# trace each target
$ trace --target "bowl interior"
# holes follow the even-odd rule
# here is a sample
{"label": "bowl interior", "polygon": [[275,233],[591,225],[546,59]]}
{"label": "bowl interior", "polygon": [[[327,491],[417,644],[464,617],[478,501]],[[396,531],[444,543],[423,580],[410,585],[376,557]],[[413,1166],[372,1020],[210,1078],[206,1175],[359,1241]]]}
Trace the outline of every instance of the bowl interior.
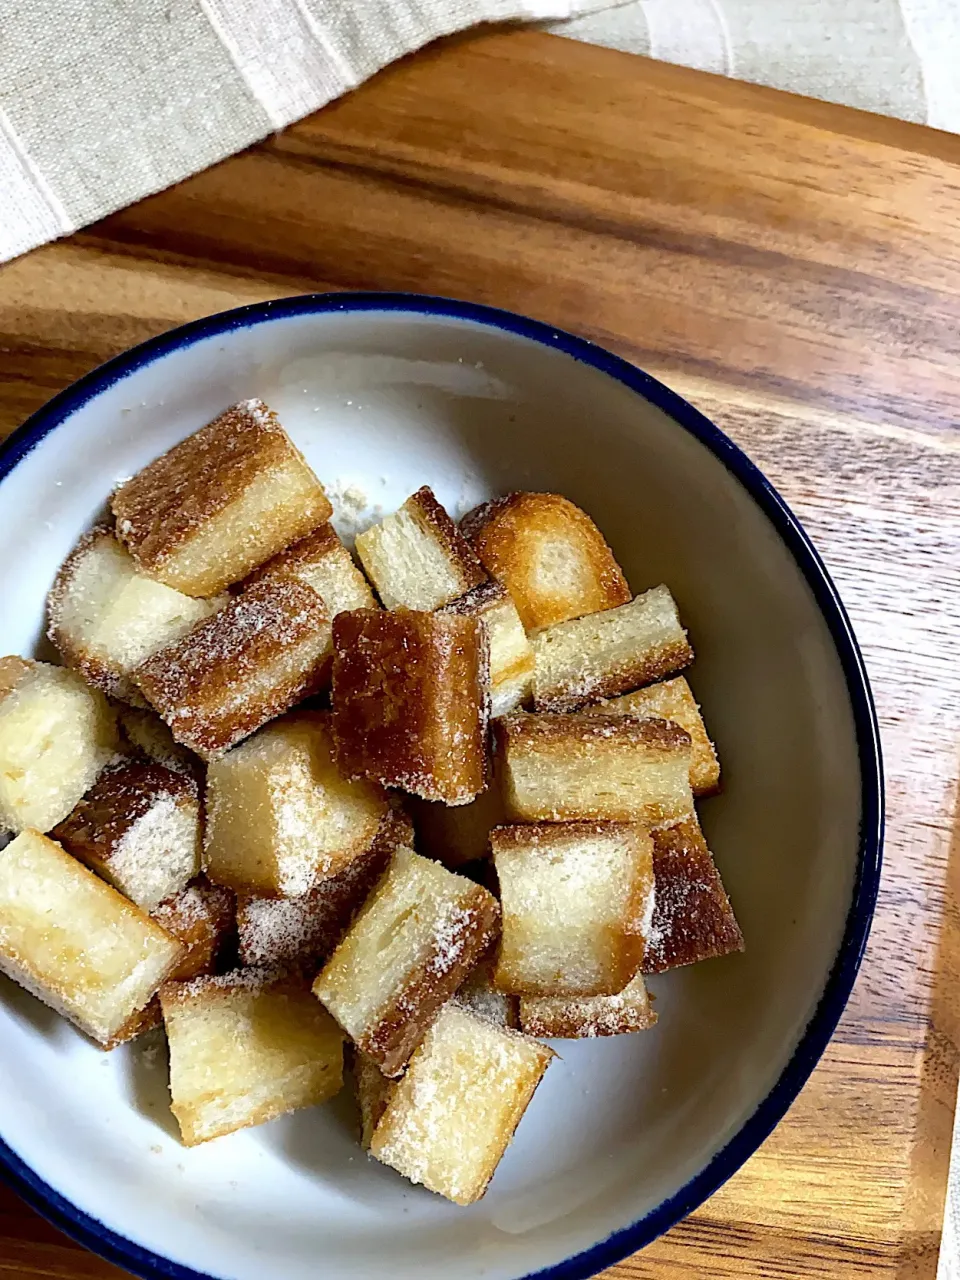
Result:
{"label": "bowl interior", "polygon": [[101,390],[47,436],[0,483],[0,652],[41,653],[44,597],[60,562],[121,480],[238,399],[258,395],[271,404],[332,494],[341,531],[350,534],[427,482],[456,515],[492,494],[522,488],[562,491],[600,524],[636,592],[664,581],[672,588],[698,655],[689,677],[721,754],[726,790],[701,806],[702,820],[747,939],[747,953],[654,979],[660,1024],[649,1034],[563,1044],[484,1200],[465,1211],[407,1184],[358,1150],[348,1099],[188,1151],[178,1144],[168,1106],[163,1048],[155,1039],[105,1055],[7,981],[0,990],[0,1135],[37,1174],[78,1207],[137,1244],[200,1272],[240,1280],[360,1279],[388,1269],[392,1277],[519,1277],[574,1255],[650,1212],[684,1186],[739,1129],[780,1076],[817,1004],[840,942],[855,880],[860,812],[859,766],[850,700],[831,637],[803,575],[766,515],[715,454],[651,403],[588,364],[508,331],[444,316],[370,311],[292,316],[251,324],[180,347]]}

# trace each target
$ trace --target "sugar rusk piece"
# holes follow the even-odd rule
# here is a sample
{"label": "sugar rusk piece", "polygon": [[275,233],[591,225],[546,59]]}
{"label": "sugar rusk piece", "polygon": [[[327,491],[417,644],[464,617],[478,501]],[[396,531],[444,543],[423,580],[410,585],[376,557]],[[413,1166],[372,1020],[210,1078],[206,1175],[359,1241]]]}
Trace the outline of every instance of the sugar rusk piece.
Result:
{"label": "sugar rusk piece", "polygon": [[333,622],[334,654],[332,691],[333,725],[338,762],[346,777],[369,778],[389,787],[397,787],[426,799],[457,805],[469,803],[487,783],[488,647],[483,627],[477,618],[402,610],[392,612],[360,610],[341,613]]}
{"label": "sugar rusk piece", "polygon": [[638,718],[657,718],[678,724],[690,735],[691,743],[690,781],[695,796],[705,796],[716,792],[720,785],[720,765],[715,748],[708,734],[697,702],[685,677],[678,676],[672,679],[653,684],[629,694],[602,702],[595,707],[585,709],[588,714],[623,714]]}
{"label": "sugar rusk piece", "polygon": [[328,711],[299,711],[274,722],[209,765],[207,773],[204,868],[211,879],[240,893],[275,897],[304,895],[319,881],[338,874],[372,845],[389,807],[383,788],[364,779],[348,780],[335,763]]}
{"label": "sugar rusk piece", "polygon": [[539,1037],[575,1039],[601,1037],[638,1032],[649,1029],[657,1023],[657,1017],[642,976],[637,974],[618,995],[579,997],[522,996],[519,1001],[519,1026],[524,1033]]}
{"label": "sugar rusk piece", "polygon": [[260,567],[244,583],[245,588],[278,575],[295,577],[312,587],[322,599],[330,619],[345,610],[377,607],[372,589],[329,521],[323,524]]}
{"label": "sugar rusk piece", "polygon": [[131,676],[135,668],[153,653],[179,639],[196,624],[215,614],[225,601],[223,597],[213,600],[195,599],[139,573],[132,558],[109,529],[98,528],[85,535],[62,566],[48,598],[49,636],[67,665],[79,671],[90,684],[119,699],[141,706],[146,705]]}
{"label": "sugar rusk piece", "polygon": [[307,893],[297,897],[279,898],[240,895],[237,905],[237,921],[241,963],[246,966],[294,967],[314,973],[336,948],[360,908],[385,870],[398,846],[412,844],[412,829],[406,816],[395,804],[391,804],[369,849],[359,854],[337,874],[320,882]]}
{"label": "sugar rusk piece", "polygon": [[141,572],[190,596],[214,596],[331,517],[332,509],[323,488],[270,409],[258,399],[239,402],[146,467],[114,492],[112,505],[119,535]]}
{"label": "sugar rusk piece", "polygon": [[170,727],[174,739],[209,762],[321,687],[327,671],[328,619],[321,599],[311,587],[291,577],[267,580],[231,600],[217,615],[195,628],[175,644],[157,652],[134,672],[138,687]]}
{"label": "sugar rusk piece", "polygon": [[535,659],[533,701],[535,710],[572,711],[602,699],[612,697],[660,679],[686,667],[695,657],[668,588],[661,585],[618,607],[545,628],[532,637]]}
{"label": "sugar rusk piece", "polygon": [[481,505],[465,517],[460,525],[488,572],[511,592],[525,628],[532,630],[623,604],[631,597],[628,584],[610,548],[590,516],[561,494],[517,492]]}
{"label": "sugar rusk piece", "polygon": [[200,805],[196,784],[191,779],[152,762],[136,760],[106,769],[68,817],[50,833],[67,850],[149,914],[165,900],[182,891],[200,869],[201,837]]}
{"label": "sugar rusk piece", "polygon": [[656,894],[652,924],[647,939],[642,968],[644,973],[657,973],[691,963],[744,950],[744,939],[723,884],[696,817],[692,816],[684,822],[655,832],[652,837]]}
{"label": "sugar rusk piece", "polygon": [[494,723],[499,750],[498,761],[506,812],[514,820],[563,822],[581,819],[642,822],[651,826],[677,821],[693,812],[693,797],[690,782],[690,737],[679,725],[653,718],[641,720],[615,715],[551,714],[539,715],[517,712]]}
{"label": "sugar rusk piece", "polygon": [[501,897],[502,933],[495,974],[498,989],[521,995],[568,996],[612,995],[621,992],[640,967],[654,906],[654,883],[651,836],[639,823],[569,823],[508,826],[495,829],[491,838]]}
{"label": "sugar rusk piece", "polygon": [[469,974],[456,993],[457,1001],[477,1014],[505,1027],[518,1027],[518,1001],[516,997],[497,988],[495,984],[496,957],[492,954],[483,959]]}
{"label": "sugar rusk piece", "polygon": [[477,1015],[453,1001],[443,1008],[412,1058],[406,1073],[390,1093],[369,1144],[372,1155],[410,1179],[462,1206],[481,1199],[554,1053],[547,1046]]}
{"label": "sugar rusk piece", "polygon": [[170,1082],[172,1106],[185,1145],[192,1146],[299,1109],[323,1103],[341,1090],[343,1077],[343,1037],[339,1028],[298,980],[251,969],[216,977],[201,977],[186,983],[166,983],[159,992],[170,1051]]}
{"label": "sugar rusk piece", "polygon": [[469,863],[490,856],[489,839],[491,830],[506,819],[499,785],[494,781],[467,805],[455,806],[411,797],[409,803],[419,851],[455,870]]}
{"label": "sugar rusk piece", "polygon": [[501,583],[487,581],[445,606],[440,612],[480,617],[487,633],[490,656],[491,715],[497,716],[505,714],[527,700],[531,692],[534,668],[534,654],[513,600]]}
{"label": "sugar rusk piece", "polygon": [[423,486],[394,513],[356,537],[356,550],[366,572],[374,584],[385,607],[389,609],[400,607],[429,611],[446,604],[485,581],[487,575],[474,552],[429,487]]}
{"label": "sugar rusk piece", "polygon": [[384,1075],[375,1061],[362,1052],[355,1052],[353,1056],[353,1072],[361,1121],[361,1145],[364,1150],[369,1150],[374,1133],[397,1082]]}
{"label": "sugar rusk piece", "polygon": [[174,771],[200,781],[204,771],[203,764],[197,756],[174,740],[169,728],[154,711],[124,705],[118,707],[118,721],[131,755],[144,757]]}
{"label": "sugar rusk piece", "polygon": [[398,1076],[441,1005],[454,993],[476,961],[494,940],[499,920],[498,902],[487,890],[404,847],[396,852],[388,870],[315,981],[312,990],[348,1034],[358,1049],[373,1058],[387,1076]]}
{"label": "sugar rusk piece", "polygon": [[49,830],[68,815],[108,762],[115,758],[120,746],[114,713],[101,692],[90,689],[74,671],[13,656],[0,658],[0,831]]}
{"label": "sugar rusk piece", "polygon": [[178,941],[131,902],[64,851],[59,844],[35,831],[23,831],[0,854],[0,970],[105,1046],[127,1021],[145,1006],[180,959],[184,948]]}

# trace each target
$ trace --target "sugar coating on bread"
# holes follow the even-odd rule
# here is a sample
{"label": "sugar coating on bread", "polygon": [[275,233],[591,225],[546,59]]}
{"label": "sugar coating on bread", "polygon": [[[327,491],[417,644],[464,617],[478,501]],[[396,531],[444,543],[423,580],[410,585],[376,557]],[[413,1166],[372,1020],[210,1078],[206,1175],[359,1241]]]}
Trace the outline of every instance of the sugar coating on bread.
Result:
{"label": "sugar coating on bread", "polygon": [[199,781],[203,774],[203,764],[197,756],[174,740],[169,728],[154,711],[128,706],[120,706],[118,710],[119,725],[127,741],[135,752],[165,767]]}
{"label": "sugar coating on bread", "polygon": [[648,935],[642,966],[645,973],[654,973],[743,950],[744,940],[720,876],[696,818],[692,818],[654,833],[653,841],[656,894],[652,925]]}
{"label": "sugar coating on bread", "polygon": [[23,832],[0,852],[0,970],[105,1046],[132,1015],[145,1006],[182,955],[181,944],[133,904],[38,831]]}
{"label": "sugar coating on bread", "polygon": [[361,1120],[361,1145],[364,1150],[369,1150],[376,1127],[383,1114],[396,1083],[384,1075],[375,1061],[362,1052],[355,1052],[353,1062],[353,1072]]}
{"label": "sugar coating on bread", "polygon": [[638,1032],[652,1028],[658,1020],[643,978],[638,973],[619,994],[588,997],[549,997],[523,996],[519,1002],[519,1025],[526,1034],[539,1037],[576,1039],[601,1037]]}
{"label": "sugar coating on bread", "polygon": [[534,668],[534,654],[513,600],[501,583],[487,581],[445,606],[440,612],[476,616],[481,619],[487,634],[490,658],[491,715],[498,716],[505,714],[527,700],[531,693]]}
{"label": "sugar coating on bread", "polygon": [[369,849],[359,854],[338,873],[322,881],[307,893],[297,897],[279,898],[241,896],[236,907],[241,961],[245,966],[292,967],[315,973],[318,967],[334,950],[389,863],[396,849],[411,842],[412,829],[401,809],[391,804]]}
{"label": "sugar coating on bread", "polygon": [[334,759],[329,712],[301,711],[276,720],[208,766],[206,795],[207,819],[203,865],[210,878],[240,893],[269,896],[296,896],[308,893],[318,881],[335,876],[372,845],[388,809],[388,800],[381,787],[364,779],[350,780],[343,775]]}
{"label": "sugar coating on bread", "polygon": [[321,485],[272,412],[261,400],[253,399],[239,403],[157,459],[115,491],[112,502],[118,534],[142,572],[190,596],[214,596],[331,517],[332,509]]}
{"label": "sugar coating on bread", "polygon": [[313,991],[361,1050],[374,1059],[387,1076],[398,1076],[439,1007],[454,993],[478,958],[494,940],[500,913],[496,900],[484,888],[403,847],[396,852],[387,871],[314,983]]}
{"label": "sugar coating on bread", "polygon": [[244,586],[250,586],[267,578],[283,575],[296,577],[314,589],[323,601],[330,619],[345,610],[377,607],[370,584],[355,564],[349,552],[330,523],[325,523],[266,563],[246,580]]}
{"label": "sugar coating on bread", "polygon": [[456,806],[413,798],[408,801],[414,825],[418,850],[453,870],[458,869],[468,863],[490,856],[489,840],[491,829],[505,821],[505,812],[499,785],[494,781],[469,804]]}
{"label": "sugar coating on bread", "polygon": [[408,1070],[391,1092],[371,1138],[371,1154],[413,1181],[463,1206],[478,1200],[484,1193],[554,1053],[548,1047],[481,1017],[452,1001],[443,1008],[411,1060]]}
{"label": "sugar coating on bread", "polygon": [[694,656],[669,589],[661,585],[618,607],[551,626],[537,633],[532,640],[535,658],[533,699],[535,710],[570,711],[605,698],[612,697],[660,679],[688,666]]}
{"label": "sugar coating on bread", "polygon": [[74,671],[9,656],[0,660],[0,830],[19,831],[29,828],[47,832],[66,817],[120,748],[115,716],[102,693],[89,688]]}
{"label": "sugar coating on bread", "polygon": [[518,1001],[516,997],[498,989],[495,983],[496,958],[492,953],[480,961],[471,971],[456,993],[456,999],[463,1006],[499,1025],[514,1028],[518,1027]]}
{"label": "sugar coating on bread", "polygon": [[49,636],[67,664],[81,672],[86,681],[112,696],[141,707],[144,699],[131,678],[133,670],[154,652],[177,640],[195,625],[214,614],[226,601],[195,599],[139,573],[133,559],[108,529],[98,528],[85,535],[62,566],[48,598]]}
{"label": "sugar coating on bread", "polygon": [[717,792],[720,784],[720,765],[715,748],[707,732],[698,704],[686,679],[682,675],[672,679],[653,684],[620,697],[608,700],[585,710],[589,713],[612,714],[624,714],[639,718],[657,718],[678,724],[690,735],[691,743],[690,781],[695,796],[703,796]]}
{"label": "sugar coating on bread", "polygon": [[385,607],[430,611],[450,602],[484,581],[486,575],[474,552],[429,487],[423,486],[395,512],[356,537],[356,550],[366,572],[374,584]]}
{"label": "sugar coating on bread", "polygon": [[399,787],[425,799],[465,805],[482,791],[487,782],[488,672],[489,656],[485,633],[478,618],[400,610],[392,612],[359,610],[342,613],[334,620],[333,725],[338,761],[347,777],[369,778],[389,787]]}
{"label": "sugar coating on bread", "polygon": [[170,1052],[170,1084],[173,1110],[185,1145],[191,1146],[329,1099],[341,1089],[343,1074],[343,1034],[305,987],[293,980],[249,969],[239,973],[163,985],[160,995]]}
{"label": "sugar coating on bread", "polygon": [[200,807],[197,787],[192,779],[152,762],[134,760],[105,770],[67,818],[54,829],[52,835],[71,853],[149,914],[162,902],[181,892],[200,869],[201,839]]}
{"label": "sugar coating on bread", "polygon": [[632,594],[610,548],[592,519],[575,504],[558,494],[517,492],[478,507],[464,518],[460,525],[490,575],[505,585],[516,603],[524,628],[532,630],[626,603]]}
{"label": "sugar coating on bread", "polygon": [[643,822],[651,826],[673,822],[693,813],[693,797],[689,779],[690,737],[679,725],[651,718],[643,720],[617,715],[549,714],[540,715],[516,712],[494,723],[499,752],[498,761],[506,812],[512,820],[561,822],[584,819]]}
{"label": "sugar coating on bread", "polygon": [[321,687],[326,675],[329,637],[328,620],[322,600],[312,588],[294,578],[280,577],[264,581],[232,599],[219,613],[184,636],[180,641],[157,652],[135,671],[135,679],[143,694],[167,723],[176,741],[210,761]]}
{"label": "sugar coating on bread", "polygon": [[651,838],[646,828],[636,823],[565,823],[500,827],[491,834],[493,854],[501,892],[502,934],[495,975],[498,989],[523,995],[578,996],[611,995],[620,992],[639,969],[653,908],[654,885]]}

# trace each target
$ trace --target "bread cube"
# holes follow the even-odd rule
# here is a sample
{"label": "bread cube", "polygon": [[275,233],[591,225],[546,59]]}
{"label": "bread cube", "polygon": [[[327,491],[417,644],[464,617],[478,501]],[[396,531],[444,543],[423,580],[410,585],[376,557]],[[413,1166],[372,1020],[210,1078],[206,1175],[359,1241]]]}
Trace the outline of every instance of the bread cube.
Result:
{"label": "bread cube", "polygon": [[325,523],[266,563],[245,581],[245,588],[279,575],[294,576],[314,589],[323,601],[330,619],[345,610],[377,607],[371,587],[330,523]]}
{"label": "bread cube", "polygon": [[256,398],[236,404],[206,426],[171,449],[117,489],[112,500],[118,535],[130,552],[140,572],[192,597],[214,596],[331,517],[332,508],[318,480],[271,410]]}
{"label": "bread cube", "polygon": [[423,798],[455,805],[468,803],[483,790],[487,780],[486,744],[488,720],[488,650],[484,631],[477,618],[402,610],[391,612],[360,610],[342,613],[334,619],[333,724],[338,763],[347,777],[372,779],[386,786],[401,788]]}
{"label": "bread cube", "polygon": [[657,973],[702,960],[744,950],[744,940],[719,874],[695,816],[653,834],[653,854],[656,891],[652,925],[648,933],[642,968],[645,973]]}
{"label": "bread cube", "polygon": [[76,673],[55,666],[14,657],[0,658],[0,829],[15,832],[30,828],[47,832],[68,815],[108,762],[115,758],[120,747],[114,714],[101,692],[89,689]]}
{"label": "bread cube", "polygon": [[568,499],[557,494],[516,492],[478,507],[464,518],[460,525],[487,571],[508,589],[517,606],[524,628],[532,630],[629,602],[631,594],[625,578],[602,534],[587,514]]}
{"label": "bread cube", "polygon": [[196,600],[137,572],[134,561],[108,529],[98,528],[84,536],[63,565],[48,598],[49,636],[67,665],[81,672],[87,682],[110,695],[138,706],[146,705],[132,678],[132,671],[154,652],[178,640],[195,625],[216,613],[226,600]]}
{"label": "bread cube", "polygon": [[376,1127],[383,1114],[396,1083],[383,1074],[377,1064],[365,1054],[356,1051],[354,1055],[353,1070],[361,1119],[361,1144],[364,1150],[369,1150]]}
{"label": "bread cube", "polygon": [[638,718],[657,718],[678,724],[689,734],[691,741],[690,779],[694,796],[704,796],[716,792],[720,785],[720,767],[715,748],[708,734],[698,705],[687,681],[682,675],[673,679],[653,684],[629,694],[600,703],[597,707],[584,709],[589,714],[623,714]]}
{"label": "bread cube", "polygon": [[513,820],[562,822],[574,820],[640,821],[650,826],[670,823],[693,813],[693,797],[690,785],[690,737],[679,725],[655,719],[638,720],[618,715],[538,715],[516,712],[495,723],[506,813]]}
{"label": "bread cube", "polygon": [[106,1046],[125,1023],[146,1004],[182,957],[181,944],[128,900],[69,855],[57,843],[35,831],[26,830],[0,852],[0,969],[99,1043]]}
{"label": "bread cube", "polygon": [[491,716],[504,715],[528,699],[531,693],[534,668],[534,654],[514,603],[505,588],[497,582],[487,581],[442,608],[440,612],[480,617],[486,630],[490,657]]}
{"label": "bread cube", "polygon": [[396,852],[388,870],[312,986],[314,992],[361,1051],[375,1060],[386,1076],[398,1076],[441,1005],[454,993],[475,962],[495,938],[499,916],[498,903],[485,889],[404,847]]}
{"label": "bread cube", "polygon": [[363,779],[347,780],[334,761],[329,712],[300,711],[272,723],[209,766],[207,776],[204,868],[212,880],[247,895],[274,897],[306,895],[317,882],[337,875],[370,847],[389,808],[383,789]]}
{"label": "bread cube", "polygon": [[515,996],[499,990],[495,984],[496,957],[492,955],[483,959],[469,974],[456,993],[457,1003],[501,1026],[517,1028],[518,1024],[518,1001]]}
{"label": "bread cube", "polygon": [[505,811],[499,786],[494,782],[469,803],[461,806],[451,806],[438,802],[426,801],[412,797],[409,802],[419,851],[443,864],[452,870],[456,870],[468,863],[490,857],[489,839],[491,830],[505,821]]}
{"label": "bread cube", "polygon": [[188,983],[165,983],[160,995],[170,1052],[170,1082],[172,1105],[185,1145],[192,1146],[309,1106],[321,1104],[341,1090],[343,1075],[343,1038],[339,1028],[299,982],[251,969],[218,977],[200,977]]}
{"label": "bread cube", "polygon": [[615,696],[675,673],[689,664],[694,656],[669,589],[661,585],[621,606],[544,629],[532,638],[535,657],[533,696],[535,710],[572,711],[599,700]]}
{"label": "bread cube", "polygon": [[307,893],[293,898],[242,896],[238,899],[237,918],[241,961],[243,965],[315,970],[336,948],[353,919],[386,868],[397,848],[411,843],[412,829],[406,816],[394,802],[385,815],[371,847],[357,856],[335,875],[322,881]]}
{"label": "bread cube", "polygon": [[203,764],[198,757],[186,748],[175,742],[168,726],[152,711],[129,706],[119,706],[118,717],[120,727],[133,755],[139,755],[200,782],[204,773]]}
{"label": "bread cube", "polygon": [[319,690],[327,673],[329,632],[327,615],[320,597],[308,585],[293,578],[281,577],[265,581],[231,600],[219,614],[195,628],[175,644],[157,652],[133,673],[139,688],[169,726],[175,740],[210,762],[278,715]]}
{"label": "bread cube", "polygon": [[376,588],[385,607],[430,611],[446,604],[485,581],[486,575],[474,552],[429,487],[424,486],[409,498],[396,512],[356,537],[356,550],[366,572]]}
{"label": "bread cube", "polygon": [[554,1054],[552,1050],[536,1041],[501,1027],[452,1002],[444,1007],[412,1058],[406,1074],[391,1091],[371,1139],[370,1153],[411,1180],[463,1206],[481,1198]]}
{"label": "bread cube", "polygon": [[201,840],[200,807],[197,788],[193,780],[155,763],[135,760],[106,770],[67,818],[54,829],[51,835],[71,854],[100,875],[148,914],[165,900],[181,892],[200,869]]}
{"label": "bread cube", "polygon": [[492,833],[493,854],[501,890],[502,934],[494,980],[500,990],[523,995],[566,996],[612,995],[621,992],[639,969],[654,907],[654,882],[651,834],[639,823],[572,823],[500,827]]}
{"label": "bread cube", "polygon": [[575,997],[525,996],[519,1000],[519,1025],[524,1033],[539,1037],[575,1039],[599,1037],[637,1032],[649,1029],[656,1024],[657,1018],[642,976],[637,974],[618,995]]}

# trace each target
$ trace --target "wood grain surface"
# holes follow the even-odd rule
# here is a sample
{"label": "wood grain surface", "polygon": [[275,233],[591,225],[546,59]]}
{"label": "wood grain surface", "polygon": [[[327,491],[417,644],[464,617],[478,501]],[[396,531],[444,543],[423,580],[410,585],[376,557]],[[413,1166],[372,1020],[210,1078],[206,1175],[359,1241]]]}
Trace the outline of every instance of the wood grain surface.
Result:
{"label": "wood grain surface", "polygon": [[[955,827],[960,719],[960,139],[531,32],[508,31],[453,42],[427,51],[286,133],[172,190],[0,270],[0,431],[8,431],[68,382],[128,345],[188,319],[253,300],[328,288],[408,289],[443,293],[518,309],[603,342],[666,381],[716,420],[770,476],[808,526],[841,590],[866,653],[882,722],[889,793],[889,831],[880,905],[863,970],[835,1039],[789,1115],[744,1169],[684,1224],[609,1274],[682,1280],[727,1277],[935,1277],[960,1046],[959,836]],[[0,1198],[0,1277],[109,1277],[119,1273],[73,1246],[7,1194]]]}

